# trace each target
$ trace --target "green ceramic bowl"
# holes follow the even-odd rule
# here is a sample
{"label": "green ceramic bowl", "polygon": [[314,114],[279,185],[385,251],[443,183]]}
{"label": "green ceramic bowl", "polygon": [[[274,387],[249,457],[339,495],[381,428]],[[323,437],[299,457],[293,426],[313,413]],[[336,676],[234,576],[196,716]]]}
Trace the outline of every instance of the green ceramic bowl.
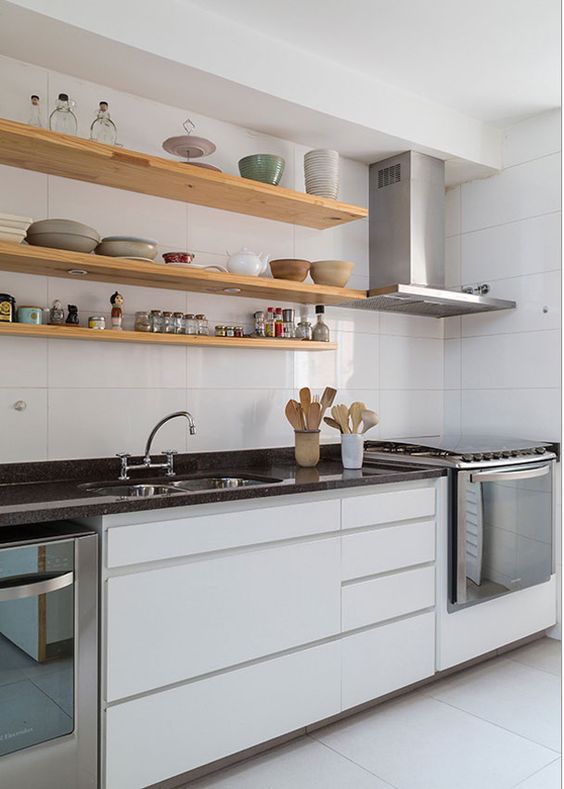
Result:
{"label": "green ceramic bowl", "polygon": [[276,155],[266,154],[256,154],[242,158],[238,164],[240,173],[242,177],[257,181],[274,185],[278,185],[283,175],[285,164],[284,158]]}

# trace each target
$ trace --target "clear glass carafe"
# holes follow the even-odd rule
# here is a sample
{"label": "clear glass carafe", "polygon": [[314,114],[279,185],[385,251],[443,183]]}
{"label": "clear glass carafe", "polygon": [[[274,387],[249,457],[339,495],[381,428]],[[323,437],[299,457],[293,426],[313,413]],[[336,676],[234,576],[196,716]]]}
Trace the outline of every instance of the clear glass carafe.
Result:
{"label": "clear glass carafe", "polygon": [[69,96],[64,93],[60,93],[58,97],[56,108],[51,114],[49,118],[49,129],[71,135],[77,135],[78,125],[76,116],[72,110],[76,106],[74,101],[69,100]]}

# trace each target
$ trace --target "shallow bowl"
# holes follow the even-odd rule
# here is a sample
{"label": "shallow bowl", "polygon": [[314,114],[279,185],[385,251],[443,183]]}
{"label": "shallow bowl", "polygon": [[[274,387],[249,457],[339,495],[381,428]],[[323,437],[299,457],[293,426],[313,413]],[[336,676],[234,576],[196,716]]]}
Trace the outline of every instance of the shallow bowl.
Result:
{"label": "shallow bowl", "polygon": [[153,260],[157,254],[157,242],[153,240],[133,237],[105,237],[95,249],[95,254],[113,257],[142,258]]}
{"label": "shallow bowl", "polygon": [[238,164],[241,177],[273,185],[278,185],[282,177],[285,166],[285,161],[283,157],[269,154],[255,154],[241,159]]}
{"label": "shallow bowl", "polygon": [[271,271],[274,278],[294,281],[299,282],[303,282],[308,274],[310,267],[310,261],[299,259],[277,259],[270,262]]}
{"label": "shallow bowl", "polygon": [[87,236],[71,233],[51,232],[45,233],[35,233],[26,237],[28,244],[35,246],[39,246],[66,250],[87,253],[92,252],[98,244],[98,240]]}
{"label": "shallow bowl", "polygon": [[345,287],[350,277],[355,264],[351,261],[337,260],[320,260],[311,263],[310,274],[314,283],[322,285],[341,287]]}

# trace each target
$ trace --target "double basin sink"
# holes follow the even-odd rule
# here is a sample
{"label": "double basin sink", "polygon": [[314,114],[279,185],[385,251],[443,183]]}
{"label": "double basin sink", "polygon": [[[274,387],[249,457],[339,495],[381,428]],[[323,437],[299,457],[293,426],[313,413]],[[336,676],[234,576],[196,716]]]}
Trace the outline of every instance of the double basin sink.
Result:
{"label": "double basin sink", "polygon": [[218,490],[227,490],[280,483],[284,481],[279,478],[239,476],[211,476],[209,477],[194,477],[186,479],[154,483],[136,483],[128,482],[111,484],[91,483],[79,486],[91,493],[99,496],[127,498],[149,498],[157,496],[162,496]]}

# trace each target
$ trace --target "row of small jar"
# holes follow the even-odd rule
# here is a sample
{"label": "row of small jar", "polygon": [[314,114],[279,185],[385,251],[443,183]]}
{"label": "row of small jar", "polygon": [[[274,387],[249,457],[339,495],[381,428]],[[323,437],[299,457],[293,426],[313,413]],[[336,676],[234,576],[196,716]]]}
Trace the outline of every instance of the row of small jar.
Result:
{"label": "row of small jar", "polygon": [[156,310],[152,310],[149,312],[140,311],[135,313],[135,331],[152,332],[168,334],[209,335],[209,327],[207,317],[203,314],[185,314],[181,312],[175,312]]}

